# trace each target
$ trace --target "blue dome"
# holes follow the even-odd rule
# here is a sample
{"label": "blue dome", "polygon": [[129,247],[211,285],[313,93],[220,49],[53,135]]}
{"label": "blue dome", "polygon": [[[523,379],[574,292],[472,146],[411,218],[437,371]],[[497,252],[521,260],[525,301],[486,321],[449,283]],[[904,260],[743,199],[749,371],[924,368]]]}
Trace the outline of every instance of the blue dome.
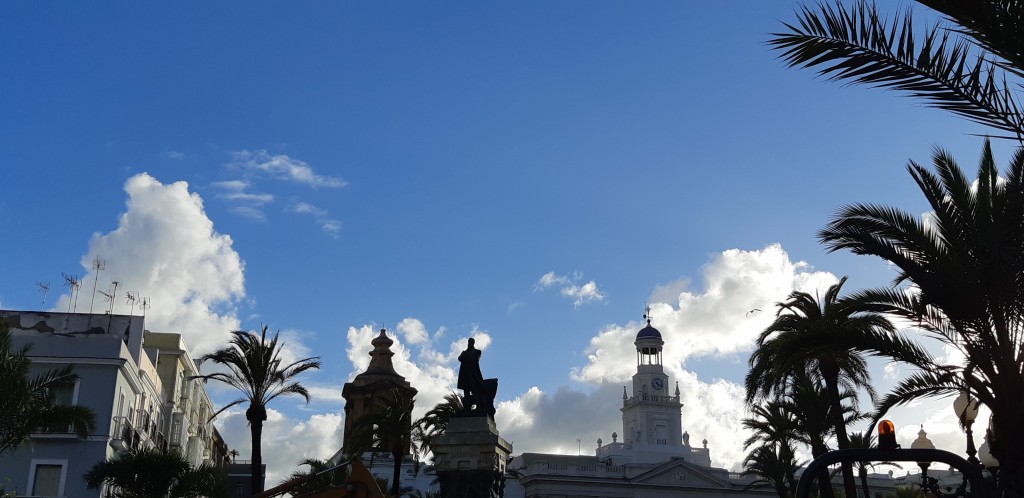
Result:
{"label": "blue dome", "polygon": [[660,333],[657,329],[650,325],[650,322],[648,322],[647,326],[639,331],[636,337],[637,340],[644,338],[650,338],[663,339]]}

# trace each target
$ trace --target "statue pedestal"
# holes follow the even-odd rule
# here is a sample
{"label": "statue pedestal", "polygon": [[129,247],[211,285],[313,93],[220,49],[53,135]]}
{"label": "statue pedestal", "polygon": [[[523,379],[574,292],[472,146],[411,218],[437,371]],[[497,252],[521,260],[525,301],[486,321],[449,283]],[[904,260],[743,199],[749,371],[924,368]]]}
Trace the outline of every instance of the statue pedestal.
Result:
{"label": "statue pedestal", "polygon": [[488,416],[455,416],[450,419],[445,433],[433,443],[434,463],[442,498],[499,498],[503,496],[505,471],[508,458],[512,450],[512,445],[500,437],[492,418]]}

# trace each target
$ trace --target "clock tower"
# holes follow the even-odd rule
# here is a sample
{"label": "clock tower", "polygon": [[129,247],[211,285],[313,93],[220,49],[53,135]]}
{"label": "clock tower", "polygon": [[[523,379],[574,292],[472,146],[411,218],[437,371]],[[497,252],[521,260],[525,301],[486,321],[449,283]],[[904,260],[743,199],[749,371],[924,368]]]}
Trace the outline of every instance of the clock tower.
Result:
{"label": "clock tower", "polygon": [[691,451],[681,429],[681,413],[680,392],[677,382],[672,389],[662,364],[664,342],[659,331],[651,325],[649,310],[645,317],[647,324],[637,334],[635,339],[637,371],[632,378],[632,396],[628,396],[624,387],[622,412],[623,426],[623,442],[632,448],[634,463],[651,463],[662,462],[677,456],[688,457]]}

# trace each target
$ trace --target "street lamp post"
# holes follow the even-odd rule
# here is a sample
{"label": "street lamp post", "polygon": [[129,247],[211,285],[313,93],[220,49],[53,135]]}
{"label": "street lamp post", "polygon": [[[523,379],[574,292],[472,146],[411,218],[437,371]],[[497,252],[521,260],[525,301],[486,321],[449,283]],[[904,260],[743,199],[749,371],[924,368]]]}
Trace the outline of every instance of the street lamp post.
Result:
{"label": "street lamp post", "polygon": [[974,465],[982,465],[977,456],[977,452],[973,438],[972,426],[978,414],[978,401],[970,397],[969,392],[965,390],[954,400],[953,407],[960,423],[965,431],[967,439],[967,447],[966,452],[968,456],[967,460]]}
{"label": "street lamp post", "polygon": [[[967,482],[966,480],[954,490],[950,488],[944,491],[940,488],[938,479],[928,476],[927,470],[930,465],[930,461],[919,461],[917,462],[922,471],[922,488],[927,491],[933,496],[937,498],[951,498],[966,497],[970,496],[967,490]],[[936,450],[932,441],[926,437],[927,434],[922,427],[918,434],[918,438],[911,443],[911,449],[916,450]]]}
{"label": "street lamp post", "polygon": [[980,464],[987,469],[992,477],[992,486],[994,490],[998,490],[999,483],[998,478],[999,462],[990,452],[988,443],[986,438],[978,450]]}
{"label": "street lamp post", "polygon": [[[923,430],[923,424],[918,434],[918,438],[911,443],[911,449],[926,449],[931,450],[935,449],[933,442],[927,438],[927,433]],[[923,478],[927,478],[927,470],[930,464],[927,460],[917,462],[923,473]]]}

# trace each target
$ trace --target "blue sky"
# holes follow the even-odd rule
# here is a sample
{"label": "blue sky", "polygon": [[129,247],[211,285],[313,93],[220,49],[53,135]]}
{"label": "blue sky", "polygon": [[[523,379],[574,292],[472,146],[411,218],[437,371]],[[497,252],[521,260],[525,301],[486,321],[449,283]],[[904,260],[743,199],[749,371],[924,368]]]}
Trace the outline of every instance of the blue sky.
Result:
{"label": "blue sky", "polygon": [[[320,456],[339,443],[340,389],[366,358],[369,333],[383,326],[400,332],[403,373],[420,383],[422,409],[451,389],[452,351],[471,335],[485,337],[484,374],[501,380],[499,418],[520,451],[571,451],[577,436],[589,441],[618,429],[618,393],[632,368],[631,335],[638,328],[645,301],[654,303],[655,323],[673,342],[666,362],[673,377],[692,389],[682,425],[698,438],[709,437],[716,465],[736,467],[741,436],[709,436],[714,419],[737,421],[743,413],[735,398],[753,336],[769,322],[772,305],[794,288],[810,290],[849,274],[849,290],[886,283],[893,276],[880,261],[825,252],[813,236],[841,204],[878,201],[923,214],[926,208],[903,166],[911,159],[926,163],[935,144],[948,148],[973,171],[987,130],[889,93],[823,82],[810,72],[785,69],[763,42],[798,5],[794,2],[531,2],[496,4],[464,2],[248,2],[188,3],[165,9],[127,1],[98,4],[0,3],[0,113],[4,192],[0,199],[0,225],[7,238],[0,260],[0,307],[37,310],[42,301],[35,282],[50,282],[46,307],[64,310],[60,272],[84,276],[84,309],[95,255],[108,261],[97,282],[102,290],[115,278],[152,299],[150,328],[184,332],[201,352],[231,328],[280,328],[297,354],[320,354],[325,367],[309,379],[318,397],[312,405],[279,402],[268,445],[280,449],[270,471],[279,476],[305,456]],[[244,420],[232,411],[220,423],[231,444],[246,446]],[[288,446],[289,430],[317,435],[315,448]],[[595,410],[605,414],[583,429],[563,419]],[[1012,144],[998,142],[997,155],[1004,164]]]}

